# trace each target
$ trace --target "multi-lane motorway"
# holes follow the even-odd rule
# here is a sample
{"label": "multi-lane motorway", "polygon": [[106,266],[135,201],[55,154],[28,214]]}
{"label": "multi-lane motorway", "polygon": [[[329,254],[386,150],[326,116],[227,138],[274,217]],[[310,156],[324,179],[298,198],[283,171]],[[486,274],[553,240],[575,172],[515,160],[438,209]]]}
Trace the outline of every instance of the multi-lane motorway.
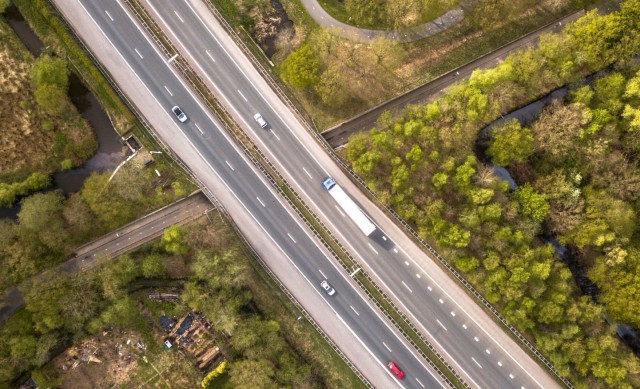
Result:
{"label": "multi-lane motorway", "polygon": [[[486,388],[514,388],[557,387],[557,383],[525,353],[437,266],[358,191],[307,133],[247,61],[202,3],[197,0],[149,1],[145,5],[161,27],[225,105],[235,119],[253,138],[314,210],[365,268],[372,274],[470,386]],[[409,387],[438,387],[437,381],[425,364],[415,356],[352,287],[347,275],[334,265],[264,182],[263,178],[256,174],[173,70],[167,58],[157,51],[119,1],[55,0],[66,15],[84,11],[83,21],[68,19],[97,54],[108,47],[97,48],[94,44],[100,45],[97,32],[83,32],[97,29],[113,52],[127,64],[119,70],[134,74],[126,91],[164,139],[221,200],[226,208],[235,207],[233,217],[246,232],[259,234],[280,252],[278,262],[272,258],[271,267],[292,266],[301,280],[290,287],[317,291],[321,279],[328,278],[339,292],[335,297],[321,299],[328,311],[347,327],[352,336],[334,341],[345,351],[353,345],[364,350],[369,357],[354,361],[375,386],[386,387],[388,382],[401,383],[389,375],[376,374],[372,369],[383,371],[386,360],[394,359],[406,370],[407,376],[401,385]],[[337,207],[332,198],[321,189],[321,180],[331,174],[354,197],[382,228],[370,237],[365,237]],[[179,104],[190,117],[183,125],[171,119],[169,107]],[[270,123],[266,130],[260,128],[252,119],[257,111]],[[109,66],[116,58],[101,58],[116,79],[118,65]],[[328,314],[313,312],[318,306],[311,302],[312,312],[322,325]]]}
{"label": "multi-lane motorway", "polygon": [[[414,353],[351,283],[349,279],[328,257],[326,253],[308,234],[291,212],[220,128],[217,122],[191,93],[167,61],[143,34],[120,3],[114,0],[96,2],[90,1],[62,0],[56,3],[88,45],[96,47],[94,51],[164,140],[220,199],[246,234],[274,271],[331,337],[341,346],[347,346],[343,350],[370,382],[383,387],[442,387],[437,377],[423,360]],[[394,359],[408,374],[401,383],[386,369],[385,363]],[[185,124],[178,122],[169,109],[176,104],[181,106],[189,117]],[[324,295],[319,285],[323,279],[328,279],[338,292],[333,296]]]}

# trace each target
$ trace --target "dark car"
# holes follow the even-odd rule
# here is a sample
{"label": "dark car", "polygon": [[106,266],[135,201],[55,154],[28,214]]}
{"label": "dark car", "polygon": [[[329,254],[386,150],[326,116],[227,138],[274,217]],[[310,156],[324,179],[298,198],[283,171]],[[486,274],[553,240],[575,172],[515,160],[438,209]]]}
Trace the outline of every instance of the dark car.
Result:
{"label": "dark car", "polygon": [[399,368],[395,362],[391,361],[389,361],[387,365],[387,366],[392,373],[399,379],[402,379],[404,376],[404,372]]}

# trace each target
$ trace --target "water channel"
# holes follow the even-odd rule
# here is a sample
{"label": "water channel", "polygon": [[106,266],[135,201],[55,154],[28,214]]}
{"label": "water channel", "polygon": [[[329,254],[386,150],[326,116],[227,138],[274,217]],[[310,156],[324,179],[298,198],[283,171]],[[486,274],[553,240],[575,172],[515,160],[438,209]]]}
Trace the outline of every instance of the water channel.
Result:
{"label": "water channel", "polygon": [[[53,174],[53,186],[45,191],[60,190],[66,194],[80,191],[85,180],[92,172],[99,171],[113,170],[118,164],[124,160],[127,149],[122,142],[120,137],[113,127],[108,116],[102,109],[98,101],[75,74],[71,73],[69,81],[69,94],[70,100],[84,118],[88,121],[95,132],[99,146],[95,155],[85,162],[84,166]],[[37,57],[47,50],[35,33],[30,28],[15,5],[11,4],[6,10],[4,15],[5,19],[32,55]],[[21,205],[17,204],[11,207],[0,208],[0,218],[16,218]]]}

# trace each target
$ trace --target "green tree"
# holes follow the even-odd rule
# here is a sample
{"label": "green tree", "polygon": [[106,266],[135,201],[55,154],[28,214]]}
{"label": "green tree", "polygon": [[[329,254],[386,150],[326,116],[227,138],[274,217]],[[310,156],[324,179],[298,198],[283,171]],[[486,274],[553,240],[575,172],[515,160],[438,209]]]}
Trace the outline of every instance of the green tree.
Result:
{"label": "green tree", "polygon": [[494,163],[501,166],[507,166],[512,162],[525,162],[529,156],[534,152],[534,139],[530,129],[522,127],[517,119],[512,119],[500,126],[491,130],[491,139],[489,147],[487,151],[488,155],[491,156]]}
{"label": "green tree", "polygon": [[59,252],[63,250],[68,239],[68,234],[65,229],[65,223],[62,215],[65,201],[64,195],[58,191],[44,193],[37,193],[27,198],[22,201],[22,206],[18,215],[19,225],[19,232],[23,240],[36,241],[40,242],[50,249],[54,250]]}
{"label": "green tree", "polygon": [[274,370],[271,364],[265,360],[254,360],[246,359],[233,362],[230,367],[229,372],[231,385],[236,388],[276,388],[277,386],[274,380]]}
{"label": "green tree", "polygon": [[184,241],[184,231],[178,225],[173,225],[165,230],[162,236],[161,241],[162,246],[165,251],[171,254],[179,255],[184,254],[188,251],[188,247]]}
{"label": "green tree", "polygon": [[35,90],[44,85],[50,85],[56,87],[66,94],[69,82],[69,71],[65,60],[47,55],[43,55],[36,59],[30,71],[30,80]]}
{"label": "green tree", "polygon": [[141,269],[143,277],[148,278],[156,278],[165,275],[165,270],[163,265],[162,256],[156,253],[152,254],[146,255],[142,261]]}
{"label": "green tree", "polygon": [[535,191],[531,185],[527,183],[515,190],[513,196],[518,206],[520,212],[524,215],[538,222],[542,221],[547,215],[549,211],[549,204],[547,201],[545,196]]}
{"label": "green tree", "polygon": [[351,97],[350,93],[345,85],[348,81],[344,77],[339,68],[335,67],[330,67],[320,75],[319,80],[314,89],[324,104],[330,107],[339,107],[344,105]]}
{"label": "green tree", "polygon": [[55,85],[48,84],[44,84],[35,89],[34,96],[37,104],[48,114],[54,116],[60,116],[69,109],[68,98],[66,92]]}
{"label": "green tree", "polygon": [[288,55],[286,59],[282,62],[281,69],[281,73],[283,80],[298,89],[306,89],[312,87],[318,83],[319,62],[317,56],[310,48],[307,44],[305,44],[295,51]]}

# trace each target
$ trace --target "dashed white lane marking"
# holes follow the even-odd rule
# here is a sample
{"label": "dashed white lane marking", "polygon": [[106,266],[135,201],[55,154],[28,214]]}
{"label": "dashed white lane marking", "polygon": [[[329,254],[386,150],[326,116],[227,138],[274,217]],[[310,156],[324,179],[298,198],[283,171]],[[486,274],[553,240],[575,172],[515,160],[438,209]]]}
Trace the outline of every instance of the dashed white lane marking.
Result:
{"label": "dashed white lane marking", "polygon": [[359,315],[359,314],[352,305],[351,307],[350,305],[350,307],[354,312],[358,317]]}
{"label": "dashed white lane marking", "polygon": [[374,251],[377,255],[378,253],[376,249],[375,251],[375,249],[368,241],[367,243],[373,252]]}
{"label": "dashed white lane marking", "polygon": [[240,90],[237,90],[240,95],[245,101],[245,102],[249,102],[248,101],[244,95],[242,94]]}
{"label": "dashed white lane marking", "polygon": [[497,362],[498,366],[502,367],[502,363],[499,361]]}
{"label": "dashed white lane marking", "polygon": [[408,266],[410,265],[408,261],[404,261],[405,265]]}
{"label": "dashed white lane marking", "polygon": [[175,15],[176,15],[181,22],[184,23],[184,21],[180,16],[177,11],[174,10]]}
{"label": "dashed white lane marking", "polygon": [[403,281],[402,280],[402,284],[408,289],[411,294],[412,292],[412,291],[410,287]]}
{"label": "dashed white lane marking", "polygon": [[429,286],[426,288],[430,291],[432,291],[432,287],[430,286]]}
{"label": "dashed white lane marking", "polygon": [[169,93],[170,96],[173,96],[172,92],[169,90],[167,86],[164,86],[165,90]]}
{"label": "dashed white lane marking", "polygon": [[466,324],[463,324],[462,327],[466,330],[468,328]]}
{"label": "dashed white lane marking", "polygon": [[393,352],[392,351],[384,342],[381,343],[387,348],[389,352]]}
{"label": "dashed white lane marking", "polygon": [[487,354],[491,354],[490,350],[488,349],[485,350]]}
{"label": "dashed white lane marking", "polygon": [[476,361],[474,357],[472,357],[472,360],[481,368],[483,367]]}
{"label": "dashed white lane marking", "polygon": [[202,136],[203,134],[204,136],[204,134],[203,130],[199,127],[197,123],[194,123],[195,127],[198,129]]}
{"label": "dashed white lane marking", "polygon": [[515,378],[513,374],[509,374],[509,377],[513,380]]}
{"label": "dashed white lane marking", "polygon": [[106,9],[105,12],[106,14],[113,23],[114,19]]}
{"label": "dashed white lane marking", "polygon": [[437,319],[436,318],[437,323],[446,331],[448,331],[446,327]]}
{"label": "dashed white lane marking", "polygon": [[416,276],[419,280],[421,277],[422,276],[418,273],[416,273]]}
{"label": "dashed white lane marking", "polygon": [[325,280],[327,278],[325,274],[320,270],[319,271],[320,273],[323,277]]}
{"label": "dashed white lane marking", "polygon": [[277,134],[272,128],[271,131],[278,141],[280,141],[280,139]]}
{"label": "dashed white lane marking", "polygon": [[308,175],[308,177],[312,179],[313,178],[311,174],[303,167],[303,171]]}
{"label": "dashed white lane marking", "polygon": [[339,205],[335,205],[335,207],[341,215],[343,217],[345,217],[345,215],[342,211],[338,206]]}
{"label": "dashed white lane marking", "polygon": [[479,338],[478,337],[474,337],[474,340],[477,342],[479,342]]}
{"label": "dashed white lane marking", "polygon": [[215,61],[216,63],[215,59],[209,51],[209,50],[204,51],[206,52],[206,53],[214,63]]}
{"label": "dashed white lane marking", "polygon": [[445,302],[441,299],[437,300],[441,303],[439,304],[443,304]]}
{"label": "dashed white lane marking", "polygon": [[139,50],[136,48],[134,48],[134,50],[138,55],[142,60],[143,58],[143,57]]}
{"label": "dashed white lane marking", "polygon": [[260,204],[264,207],[266,207],[265,205],[259,197],[256,197]]}
{"label": "dashed white lane marking", "polygon": [[384,236],[382,236],[383,240],[387,241],[388,240],[386,236],[382,235]]}
{"label": "dashed white lane marking", "polygon": [[287,233],[287,234],[291,240],[295,243],[297,243],[290,233]]}
{"label": "dashed white lane marking", "polygon": [[416,377],[416,380],[418,383],[422,388],[426,388],[425,387]]}
{"label": "dashed white lane marking", "polygon": [[451,316],[455,317],[456,316],[455,312],[452,311],[450,312]]}
{"label": "dashed white lane marking", "polygon": [[393,250],[397,255],[398,251],[396,248],[393,248]]}
{"label": "dashed white lane marking", "polygon": [[225,162],[229,167],[232,171],[236,171],[235,170],[231,164],[226,160],[225,161]]}

